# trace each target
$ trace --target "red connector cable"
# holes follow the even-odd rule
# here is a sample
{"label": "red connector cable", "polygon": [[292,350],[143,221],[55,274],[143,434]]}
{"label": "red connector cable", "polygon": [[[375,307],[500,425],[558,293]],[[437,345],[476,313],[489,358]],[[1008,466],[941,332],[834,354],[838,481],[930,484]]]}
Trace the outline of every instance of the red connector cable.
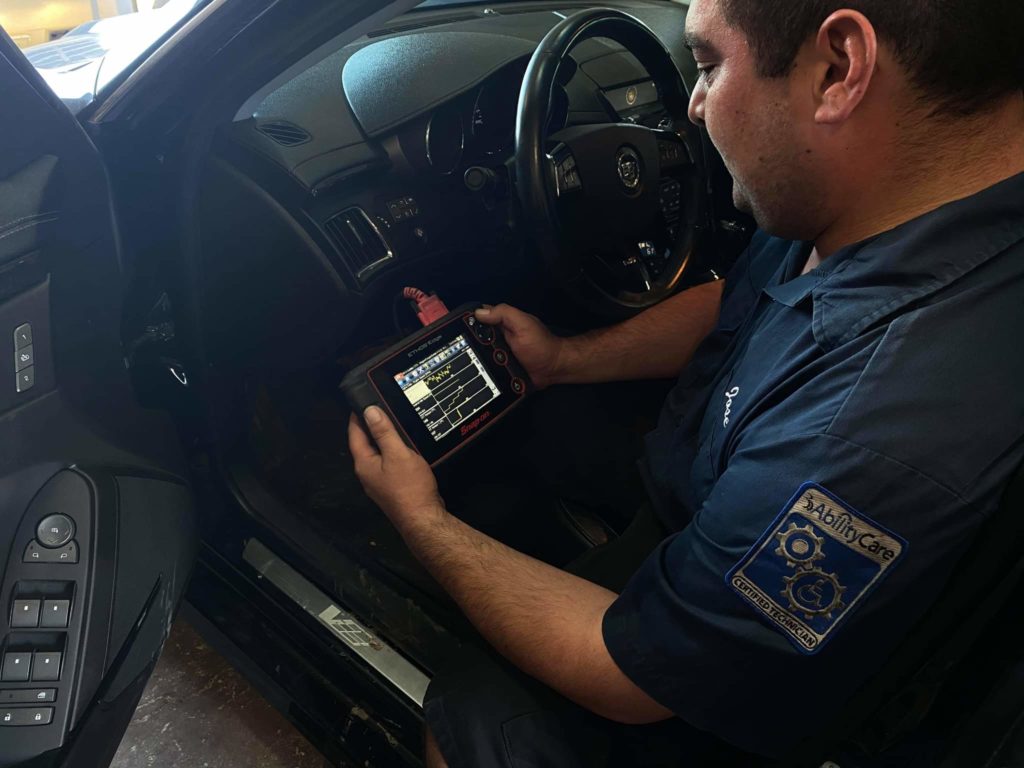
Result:
{"label": "red connector cable", "polygon": [[440,298],[434,293],[428,295],[421,290],[413,287],[404,287],[401,295],[413,303],[413,308],[422,325],[426,326],[446,315],[449,311]]}

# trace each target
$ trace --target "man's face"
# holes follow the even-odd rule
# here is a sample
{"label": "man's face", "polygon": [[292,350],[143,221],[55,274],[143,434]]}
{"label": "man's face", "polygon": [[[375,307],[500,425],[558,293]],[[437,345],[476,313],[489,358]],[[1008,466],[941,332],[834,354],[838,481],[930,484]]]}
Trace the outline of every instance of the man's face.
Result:
{"label": "man's face", "polygon": [[779,78],[764,78],[758,75],[755,56],[742,31],[727,24],[718,0],[692,0],[687,18],[687,38],[701,75],[691,97],[689,116],[693,122],[705,126],[734,180],[734,205],[754,215],[760,227],[773,234],[793,239],[812,239],[819,233],[814,224],[814,209],[821,201],[814,168],[814,151],[807,135],[801,135],[814,116],[807,99],[800,100],[799,73]]}

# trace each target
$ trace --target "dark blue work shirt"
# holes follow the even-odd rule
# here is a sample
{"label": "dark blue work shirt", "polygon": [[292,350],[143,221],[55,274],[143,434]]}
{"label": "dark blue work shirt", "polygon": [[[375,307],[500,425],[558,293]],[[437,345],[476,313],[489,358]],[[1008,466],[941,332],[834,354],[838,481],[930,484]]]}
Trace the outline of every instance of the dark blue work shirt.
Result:
{"label": "dark blue work shirt", "polygon": [[776,757],[814,732],[858,689],[935,601],[980,523],[995,511],[1012,474],[1024,456],[1024,173],[834,254],[815,269],[800,275],[811,247],[758,235],[727,278],[718,328],[703,344],[667,402],[658,428],[648,439],[648,466],[679,529],[651,555],[604,617],[604,641],[616,662],[642,689],[685,720],[747,750]]}

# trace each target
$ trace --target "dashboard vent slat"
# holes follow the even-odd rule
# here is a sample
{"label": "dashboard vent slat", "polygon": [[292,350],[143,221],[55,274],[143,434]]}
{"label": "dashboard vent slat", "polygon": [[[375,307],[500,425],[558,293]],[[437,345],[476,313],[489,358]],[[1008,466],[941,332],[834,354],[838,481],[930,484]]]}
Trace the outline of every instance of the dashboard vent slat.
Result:
{"label": "dashboard vent slat", "polygon": [[324,223],[324,229],[342,257],[357,278],[361,278],[373,269],[394,257],[393,253],[381,232],[362,208],[352,207],[335,214]]}
{"label": "dashboard vent slat", "polygon": [[283,121],[274,121],[272,122],[261,123],[256,127],[259,131],[280,145],[290,147],[301,145],[311,140],[311,135],[299,126]]}

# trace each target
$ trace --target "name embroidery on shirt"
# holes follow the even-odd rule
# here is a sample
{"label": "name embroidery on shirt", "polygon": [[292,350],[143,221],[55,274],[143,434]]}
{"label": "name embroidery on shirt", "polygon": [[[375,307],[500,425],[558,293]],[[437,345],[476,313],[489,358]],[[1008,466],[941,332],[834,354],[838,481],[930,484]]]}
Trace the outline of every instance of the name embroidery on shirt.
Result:
{"label": "name embroidery on shirt", "polygon": [[851,613],[877,586],[908,549],[906,541],[855,510],[815,483],[805,483],[746,555],[726,576],[727,583],[773,627],[782,632],[802,654],[815,654]]}
{"label": "name embroidery on shirt", "polygon": [[740,390],[739,386],[735,386],[725,392],[726,402],[723,421],[723,427],[727,427],[730,422],[729,415],[730,417],[733,399],[739,395]]}

